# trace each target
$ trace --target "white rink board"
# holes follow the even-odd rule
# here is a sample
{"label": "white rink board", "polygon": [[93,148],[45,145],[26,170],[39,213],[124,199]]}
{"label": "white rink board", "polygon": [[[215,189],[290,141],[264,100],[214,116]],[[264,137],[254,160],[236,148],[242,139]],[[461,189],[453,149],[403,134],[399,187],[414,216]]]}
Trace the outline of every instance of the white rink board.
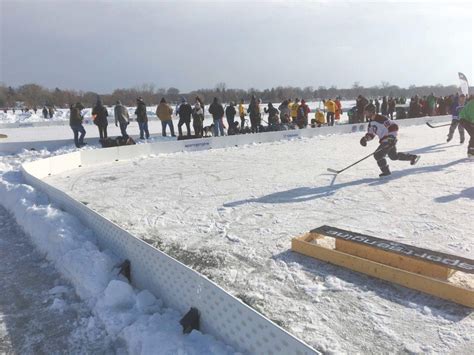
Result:
{"label": "white rink board", "polygon": [[[118,257],[131,260],[133,284],[139,288],[147,289],[163,300],[166,305],[185,313],[192,307],[198,308],[201,313],[202,330],[217,337],[241,351],[252,353],[297,354],[315,353],[315,351],[198,273],[139,239],[135,237],[66,194],[40,180],[46,176],[60,173],[81,166],[96,165],[154,154],[211,149],[254,143],[259,143],[313,136],[366,131],[366,124],[356,124],[303,130],[272,132],[259,134],[209,138],[167,142],[84,151],[80,151],[65,155],[24,164],[22,170],[27,182],[47,193],[51,200],[68,212],[78,217],[84,224],[95,232],[101,247],[111,249]],[[401,126],[422,124],[434,118],[420,118],[397,121]]]}

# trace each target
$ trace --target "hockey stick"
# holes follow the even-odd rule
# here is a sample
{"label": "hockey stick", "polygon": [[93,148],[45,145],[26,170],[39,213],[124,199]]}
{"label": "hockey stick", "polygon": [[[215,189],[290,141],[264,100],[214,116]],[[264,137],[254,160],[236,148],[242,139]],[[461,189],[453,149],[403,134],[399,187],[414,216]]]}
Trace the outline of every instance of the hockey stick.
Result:
{"label": "hockey stick", "polygon": [[439,125],[437,126],[432,125],[430,122],[426,122],[427,125],[431,128],[437,128],[441,127],[450,126],[451,124],[451,123]]}
{"label": "hockey stick", "polygon": [[371,153],[363,158],[348,166],[340,170],[336,170],[331,168],[328,168],[327,170],[332,173],[338,174],[361,162],[366,159],[372,156],[378,152],[382,150],[382,148],[380,148],[375,151]]}
{"label": "hockey stick", "polygon": [[8,135],[4,134],[0,134],[0,138],[8,138]]}

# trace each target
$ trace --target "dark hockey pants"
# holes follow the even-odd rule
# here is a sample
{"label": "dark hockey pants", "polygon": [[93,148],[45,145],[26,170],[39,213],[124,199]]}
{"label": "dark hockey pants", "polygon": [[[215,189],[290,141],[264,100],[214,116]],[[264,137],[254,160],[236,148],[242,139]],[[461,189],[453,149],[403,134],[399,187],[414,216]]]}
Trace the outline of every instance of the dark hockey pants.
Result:
{"label": "dark hockey pants", "polygon": [[450,126],[448,136],[448,138],[451,140],[457,127],[459,132],[461,142],[463,142],[465,137],[464,133],[464,129],[463,127],[458,120],[453,119]]}
{"label": "dark hockey pants", "polygon": [[376,151],[374,155],[375,160],[376,160],[379,167],[384,172],[388,170],[388,166],[387,162],[385,158],[387,155],[392,160],[409,161],[415,157],[415,155],[401,152],[397,152],[396,144],[392,145],[384,143],[386,144],[380,144]]}
{"label": "dark hockey pants", "polygon": [[472,123],[466,120],[462,119],[460,121],[460,125],[465,129],[470,136],[470,140],[468,146],[468,152],[470,152],[474,153],[474,123]]}

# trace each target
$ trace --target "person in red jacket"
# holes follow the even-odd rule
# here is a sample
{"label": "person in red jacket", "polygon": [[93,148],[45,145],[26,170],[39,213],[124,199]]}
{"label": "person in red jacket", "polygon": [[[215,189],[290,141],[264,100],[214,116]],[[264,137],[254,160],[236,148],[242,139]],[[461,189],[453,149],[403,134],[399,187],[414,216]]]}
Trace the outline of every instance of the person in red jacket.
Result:
{"label": "person in red jacket", "polygon": [[398,129],[398,125],[387,117],[376,113],[375,105],[370,104],[365,107],[365,114],[369,121],[368,130],[364,137],[361,137],[360,144],[365,147],[369,141],[378,136],[379,140],[379,146],[374,153],[374,157],[382,172],[379,176],[381,177],[390,175],[391,173],[385,157],[388,156],[392,160],[410,161],[411,166],[412,165],[416,164],[421,156],[408,153],[397,152],[397,146],[396,148]]}

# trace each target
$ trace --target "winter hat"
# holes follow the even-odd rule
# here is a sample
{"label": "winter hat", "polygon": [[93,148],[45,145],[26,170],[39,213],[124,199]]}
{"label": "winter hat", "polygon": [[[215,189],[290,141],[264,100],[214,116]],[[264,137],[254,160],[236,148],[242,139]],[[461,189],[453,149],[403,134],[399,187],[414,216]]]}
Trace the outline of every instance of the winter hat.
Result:
{"label": "winter hat", "polygon": [[117,100],[116,103],[117,105],[121,105],[122,104],[120,100]]}
{"label": "winter hat", "polygon": [[186,101],[185,97],[183,95],[181,98],[181,103],[185,103]]}
{"label": "winter hat", "polygon": [[162,99],[161,97],[160,103],[166,103],[166,101],[164,97]]}

